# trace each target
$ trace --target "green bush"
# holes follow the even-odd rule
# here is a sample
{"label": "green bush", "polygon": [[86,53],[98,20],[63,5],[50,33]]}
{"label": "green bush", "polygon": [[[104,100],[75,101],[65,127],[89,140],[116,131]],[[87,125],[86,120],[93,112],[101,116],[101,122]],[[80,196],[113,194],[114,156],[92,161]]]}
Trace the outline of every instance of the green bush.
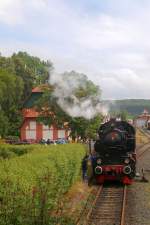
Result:
{"label": "green bush", "polygon": [[63,196],[77,179],[79,179],[81,164],[81,160],[85,154],[85,150],[83,146],[79,144],[67,144],[69,145],[45,146],[37,146],[35,145],[31,147],[36,149],[30,153],[20,157],[16,157],[8,160],[1,160],[0,165],[0,224],[3,225],[46,225],[55,224],[51,222],[57,218],[57,213],[62,206],[63,202]]}
{"label": "green bush", "polygon": [[20,146],[14,145],[4,144],[0,144],[0,158],[7,159],[9,159],[16,156],[20,156],[30,152],[35,149],[35,145],[18,145]]}

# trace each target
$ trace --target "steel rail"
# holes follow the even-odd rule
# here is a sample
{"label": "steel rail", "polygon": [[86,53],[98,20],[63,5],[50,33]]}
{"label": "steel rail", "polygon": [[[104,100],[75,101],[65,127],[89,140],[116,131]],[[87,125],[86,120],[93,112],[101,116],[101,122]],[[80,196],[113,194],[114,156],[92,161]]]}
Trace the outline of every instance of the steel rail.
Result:
{"label": "steel rail", "polygon": [[139,131],[145,135],[149,140],[150,138],[150,134],[147,130],[139,129]]}
{"label": "steel rail", "polygon": [[124,225],[125,217],[126,197],[127,190],[126,186],[121,187],[121,189],[114,186],[110,187],[104,187],[99,190],[99,193],[97,193],[95,200],[89,211],[83,224],[81,225],[89,225],[93,224],[94,225],[115,224]]}
{"label": "steel rail", "polygon": [[122,207],[121,218],[120,225],[124,225],[125,223],[125,211],[126,203],[127,191],[127,187],[125,184],[123,194],[123,202]]}
{"label": "steel rail", "polygon": [[[136,148],[137,158],[138,159],[148,150],[150,146],[150,142],[145,142],[147,143],[145,143],[140,146]],[[138,129],[142,134],[146,136],[149,140],[150,141],[150,132],[149,135],[147,131],[142,129]],[[146,145],[146,149],[144,149],[144,151],[138,153],[139,150],[143,148],[145,148]]]}
{"label": "steel rail", "polygon": [[[145,143],[141,146],[136,149],[137,155],[137,159],[138,159],[146,152],[147,152],[150,147],[150,142],[147,142]],[[139,129],[141,133],[142,132],[150,141],[150,134],[146,134],[148,133],[142,129]],[[146,148],[144,150],[138,153],[137,151],[138,151],[143,148],[144,148]]]}
{"label": "steel rail", "polygon": [[[80,222],[81,218],[86,210],[86,209],[88,205],[89,199],[90,201],[91,195],[94,193],[91,193],[95,190],[93,189],[92,189],[89,194],[87,198],[86,203],[80,213],[80,214],[77,219],[75,223],[76,225],[80,225]],[[99,189],[99,187],[97,191],[98,193]],[[97,194],[96,193],[96,195],[97,195]]]}
{"label": "steel rail", "polygon": [[140,149],[144,147],[149,144],[150,144],[149,142],[147,142],[141,145],[136,148],[136,152]]}
{"label": "steel rail", "polygon": [[98,190],[94,201],[93,202],[93,203],[87,215],[84,223],[83,224],[83,225],[87,225],[87,221],[88,221],[91,215],[93,209],[96,204],[98,198],[99,198],[101,191],[102,193],[103,185],[101,185]]}
{"label": "steel rail", "polygon": [[[138,159],[146,152],[150,149],[150,143],[149,143],[145,150],[144,150],[141,152],[137,154],[137,159]],[[144,145],[144,147],[145,147],[145,146]],[[142,147],[141,146],[141,148],[142,148]],[[139,147],[139,149],[140,149],[140,148]]]}

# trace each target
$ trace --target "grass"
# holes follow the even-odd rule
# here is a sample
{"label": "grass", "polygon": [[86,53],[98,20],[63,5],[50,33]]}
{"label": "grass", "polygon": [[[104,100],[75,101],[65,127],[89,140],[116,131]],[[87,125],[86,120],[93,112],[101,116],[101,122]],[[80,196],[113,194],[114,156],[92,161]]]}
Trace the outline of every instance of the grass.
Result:
{"label": "grass", "polygon": [[[68,145],[46,146],[37,145],[29,146],[32,150],[22,156],[10,159],[0,160],[0,165],[0,225],[30,225],[34,224],[38,225],[42,225],[57,224],[51,221],[60,220],[59,213],[64,203],[64,197],[70,188],[76,181],[80,179],[81,169],[81,161],[85,153],[85,148],[79,144],[66,144]],[[63,217],[60,219],[68,219]]]}

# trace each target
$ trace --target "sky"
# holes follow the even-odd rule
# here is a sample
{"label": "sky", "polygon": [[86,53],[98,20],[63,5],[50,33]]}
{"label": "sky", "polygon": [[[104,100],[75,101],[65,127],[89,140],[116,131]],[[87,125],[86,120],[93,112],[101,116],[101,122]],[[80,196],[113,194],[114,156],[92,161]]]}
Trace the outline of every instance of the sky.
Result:
{"label": "sky", "polygon": [[150,0],[87,0],[0,0],[0,51],[2,55],[9,56],[14,52],[23,51],[27,51],[29,54],[53,61],[56,73],[74,70],[80,73],[86,74],[96,85],[100,85],[102,92],[102,99],[144,98],[150,99]]}

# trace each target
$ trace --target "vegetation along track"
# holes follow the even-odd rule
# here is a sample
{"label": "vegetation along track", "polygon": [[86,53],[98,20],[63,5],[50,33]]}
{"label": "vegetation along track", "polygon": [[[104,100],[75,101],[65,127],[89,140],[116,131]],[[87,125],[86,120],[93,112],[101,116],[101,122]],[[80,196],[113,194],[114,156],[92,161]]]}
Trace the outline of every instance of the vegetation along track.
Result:
{"label": "vegetation along track", "polygon": [[95,200],[83,224],[86,225],[108,225],[112,224],[119,225],[124,225],[125,210],[126,200],[126,194],[127,190],[126,186],[116,185],[109,185],[105,186],[100,186],[97,193]]}

